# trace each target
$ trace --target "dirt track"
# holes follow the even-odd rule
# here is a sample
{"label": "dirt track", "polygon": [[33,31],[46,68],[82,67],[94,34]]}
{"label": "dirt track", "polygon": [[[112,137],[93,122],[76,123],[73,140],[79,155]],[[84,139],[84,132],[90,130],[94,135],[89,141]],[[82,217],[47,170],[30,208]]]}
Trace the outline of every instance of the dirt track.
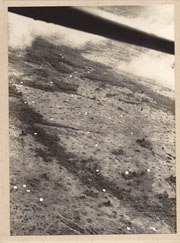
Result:
{"label": "dirt track", "polygon": [[[89,46],[81,51],[63,46],[59,47],[39,38],[26,51],[9,49],[9,90],[10,112],[10,168],[11,190],[11,235],[42,235],[87,234],[170,233],[176,232],[175,208],[175,137],[174,104],[173,93],[169,90],[151,83],[146,84],[146,80],[126,73],[116,73],[111,67],[88,60],[85,56],[92,51]],[[18,188],[14,189],[15,184]],[[41,203],[40,198],[44,199]]]}

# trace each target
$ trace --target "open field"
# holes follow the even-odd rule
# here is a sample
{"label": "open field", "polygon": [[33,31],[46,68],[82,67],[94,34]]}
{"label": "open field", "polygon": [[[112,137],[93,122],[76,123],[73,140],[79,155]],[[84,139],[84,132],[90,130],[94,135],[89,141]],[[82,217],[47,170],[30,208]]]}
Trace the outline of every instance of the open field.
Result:
{"label": "open field", "polygon": [[[11,235],[52,235],[75,234],[131,234],[154,233],[176,233],[176,201],[175,186],[176,182],[175,163],[175,117],[174,92],[153,82],[127,72],[115,71],[110,58],[105,64],[95,61],[98,57],[107,58],[112,49],[111,41],[97,45],[88,44],[80,49],[54,44],[42,38],[37,38],[32,45],[24,50],[9,48],[9,87],[10,141]],[[114,60],[129,61],[132,55],[137,56],[144,49],[118,43],[112,54]]]}

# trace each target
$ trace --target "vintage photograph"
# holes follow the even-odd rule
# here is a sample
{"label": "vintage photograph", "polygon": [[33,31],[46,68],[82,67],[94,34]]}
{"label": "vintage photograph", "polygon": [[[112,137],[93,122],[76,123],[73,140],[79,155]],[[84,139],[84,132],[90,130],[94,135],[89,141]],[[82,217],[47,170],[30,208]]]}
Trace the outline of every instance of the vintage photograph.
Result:
{"label": "vintage photograph", "polygon": [[82,7],[76,6],[62,7],[8,7],[8,70],[9,104],[10,216],[10,224],[11,236],[86,235],[158,234],[176,234],[176,156],[175,143],[176,139],[175,126],[175,74],[174,35],[174,5],[142,5],[132,6],[94,6]]}

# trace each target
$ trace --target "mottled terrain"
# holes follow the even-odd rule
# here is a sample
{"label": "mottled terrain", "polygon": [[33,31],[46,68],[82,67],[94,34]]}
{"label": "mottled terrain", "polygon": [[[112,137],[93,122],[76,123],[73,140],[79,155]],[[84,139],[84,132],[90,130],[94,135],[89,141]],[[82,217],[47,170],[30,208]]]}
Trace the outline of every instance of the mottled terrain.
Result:
{"label": "mottled terrain", "polygon": [[[11,209],[11,235],[18,235],[114,234],[171,233],[176,233],[175,156],[175,119],[174,92],[141,77],[126,72],[114,71],[111,60],[123,61],[128,62],[132,56],[138,55],[144,49],[114,42],[108,42],[96,45],[87,44],[84,48],[78,49],[60,45],[55,45],[48,41],[38,37],[29,48],[23,49],[17,49],[9,48],[9,72],[10,156],[10,187]],[[98,57],[107,58],[110,51],[109,64],[95,61]]]}

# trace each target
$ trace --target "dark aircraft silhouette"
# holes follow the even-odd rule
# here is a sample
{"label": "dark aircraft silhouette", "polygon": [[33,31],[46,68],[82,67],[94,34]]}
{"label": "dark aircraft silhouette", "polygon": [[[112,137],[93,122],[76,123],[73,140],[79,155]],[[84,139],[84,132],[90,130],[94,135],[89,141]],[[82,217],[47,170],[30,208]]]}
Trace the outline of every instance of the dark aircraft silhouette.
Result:
{"label": "dark aircraft silhouette", "polygon": [[97,14],[91,13],[83,9],[75,7],[51,7],[9,7],[8,11],[38,20],[39,20],[64,26],[94,34],[113,39],[119,41],[144,47],[152,49],[170,54],[174,54],[174,41],[159,37],[155,35],[118,23],[101,16]]}

